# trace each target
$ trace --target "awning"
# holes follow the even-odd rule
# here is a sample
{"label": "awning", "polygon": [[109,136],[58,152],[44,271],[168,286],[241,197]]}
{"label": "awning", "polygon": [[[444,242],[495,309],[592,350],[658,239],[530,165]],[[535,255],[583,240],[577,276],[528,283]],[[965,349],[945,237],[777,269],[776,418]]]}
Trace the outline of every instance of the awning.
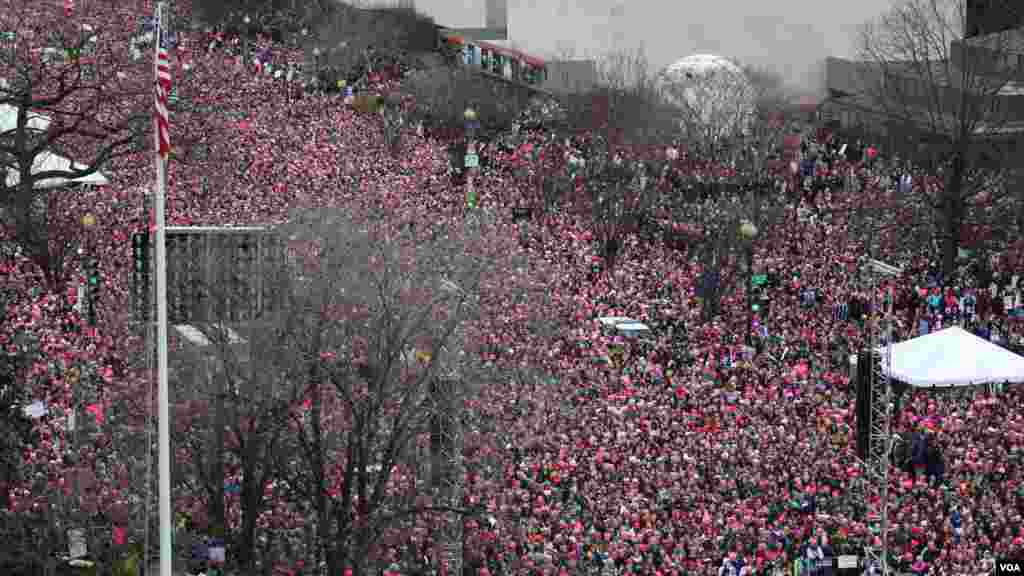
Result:
{"label": "awning", "polygon": [[[50,171],[60,171],[69,172],[73,170],[85,170],[86,166],[53,153],[43,153],[36,156],[32,172],[34,174]],[[69,182],[79,184],[86,184],[98,186],[104,186],[109,184],[108,178],[99,171],[77,179],[49,178],[34,182],[34,187],[40,189],[61,187]],[[8,187],[16,186],[20,181],[20,175],[17,169],[9,168],[6,183]]]}
{"label": "awning", "polygon": [[1018,383],[1024,381],[1024,358],[958,327],[956,326],[891,345],[891,368],[883,365],[889,377],[915,387],[960,387],[999,383]]}

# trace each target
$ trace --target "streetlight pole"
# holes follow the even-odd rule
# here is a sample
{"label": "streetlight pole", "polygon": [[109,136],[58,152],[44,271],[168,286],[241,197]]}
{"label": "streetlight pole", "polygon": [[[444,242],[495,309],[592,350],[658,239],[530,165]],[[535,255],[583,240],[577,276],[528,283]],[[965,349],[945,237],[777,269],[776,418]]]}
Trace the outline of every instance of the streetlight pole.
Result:
{"label": "streetlight pole", "polygon": [[[96,322],[96,315],[95,300],[99,286],[98,264],[91,248],[88,235],[98,221],[90,211],[82,216],[81,221],[86,237],[84,243],[84,257],[88,259],[82,271],[82,278],[78,287],[78,291],[76,295],[80,298],[84,296],[85,301],[81,308],[85,315],[89,325],[94,326]],[[78,254],[83,255],[81,247]]]}
{"label": "streetlight pole", "polygon": [[748,347],[753,345],[752,331],[753,325],[753,315],[752,286],[754,274],[753,266],[755,241],[759,231],[756,224],[760,219],[760,206],[757,187],[761,185],[762,157],[761,150],[756,146],[751,146],[750,149],[753,172],[751,179],[748,183],[747,196],[747,202],[749,219],[740,224],[740,234],[745,239],[747,273],[746,284],[746,304],[747,308],[745,330],[746,334],[745,342]]}
{"label": "streetlight pole", "polygon": [[467,108],[463,114],[465,122],[467,143],[467,147],[464,164],[464,170],[466,170],[466,204],[469,209],[475,208],[477,204],[476,192],[474,188],[474,173],[479,161],[476,151],[475,132],[479,124],[476,111],[472,108]]}
{"label": "streetlight pole", "polygon": [[739,231],[745,243],[746,257],[746,285],[745,294],[746,306],[745,337],[745,343],[748,347],[753,345],[751,333],[753,322],[753,310],[752,293],[753,271],[754,242],[758,232],[757,227],[749,220],[745,220],[741,223]]}
{"label": "streetlight pole", "polygon": [[243,52],[242,57],[243,67],[247,69],[249,62],[249,49],[248,45],[249,37],[249,27],[251,20],[249,15],[245,15],[243,18],[243,23],[244,25],[242,33],[243,45]]}
{"label": "streetlight pole", "polygon": [[321,90],[324,88],[320,84],[320,58],[321,52],[319,47],[314,47],[312,53],[314,58],[313,79],[314,86],[315,86]]}

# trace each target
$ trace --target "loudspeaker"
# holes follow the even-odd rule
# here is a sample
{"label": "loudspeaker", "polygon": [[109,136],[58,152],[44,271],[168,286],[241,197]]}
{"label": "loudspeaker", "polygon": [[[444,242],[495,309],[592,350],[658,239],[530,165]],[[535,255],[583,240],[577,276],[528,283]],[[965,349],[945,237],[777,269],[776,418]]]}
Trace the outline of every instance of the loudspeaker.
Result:
{"label": "loudspeaker", "polygon": [[875,355],[870,352],[864,351],[858,355],[856,385],[856,446],[857,456],[863,460],[867,460],[869,448],[870,436],[872,368],[875,361]]}

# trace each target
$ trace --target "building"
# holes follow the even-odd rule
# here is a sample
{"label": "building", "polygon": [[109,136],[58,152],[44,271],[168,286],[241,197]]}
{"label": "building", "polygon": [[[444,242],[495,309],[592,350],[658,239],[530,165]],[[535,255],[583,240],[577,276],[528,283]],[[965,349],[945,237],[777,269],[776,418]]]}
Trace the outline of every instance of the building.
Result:
{"label": "building", "polygon": [[[460,12],[465,18],[467,14],[475,14],[476,18],[470,15],[469,20],[475,20],[483,11],[483,22],[478,21],[469,26],[458,26],[442,25],[443,29],[448,33],[457,35],[470,40],[487,41],[503,41],[509,39],[508,15],[508,7],[507,0],[468,0],[460,4]],[[417,3],[416,8],[432,18],[439,23],[451,23],[445,16],[444,12],[433,1],[424,3]]]}
{"label": "building", "polygon": [[596,60],[556,60],[547,62],[547,77],[541,88],[553,94],[578,93],[589,91],[597,83],[598,77]]}
{"label": "building", "polygon": [[1020,28],[1024,28],[1024,5],[1018,0],[968,0],[966,4],[965,26],[967,39]]}
{"label": "building", "polygon": [[884,150],[908,159],[923,160],[932,156],[941,134],[940,125],[949,133],[955,130],[964,92],[957,84],[962,80],[957,72],[970,62],[970,70],[985,70],[973,78],[976,85],[987,85],[985,92],[995,96],[982,100],[994,110],[985,116],[991,125],[981,122],[974,128],[978,141],[992,143],[995,147],[979,153],[993,159],[1024,150],[1024,47],[1024,27],[952,41],[948,53],[949,61],[936,61],[933,73],[919,62],[866,62],[831,57],[825,60],[825,98],[820,109],[821,117],[834,129],[852,136],[869,137]]}

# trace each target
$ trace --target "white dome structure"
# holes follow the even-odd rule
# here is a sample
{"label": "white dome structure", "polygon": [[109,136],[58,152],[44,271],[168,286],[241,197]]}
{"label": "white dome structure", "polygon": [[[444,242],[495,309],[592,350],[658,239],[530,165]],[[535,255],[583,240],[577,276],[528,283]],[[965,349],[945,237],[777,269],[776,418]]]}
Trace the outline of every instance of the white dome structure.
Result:
{"label": "white dome structure", "polygon": [[697,54],[679,60],[663,69],[657,77],[657,86],[667,101],[681,108],[684,113],[683,128],[690,136],[712,141],[744,131],[748,126],[754,111],[755,95],[753,86],[740,67],[731,61],[715,55]]}

